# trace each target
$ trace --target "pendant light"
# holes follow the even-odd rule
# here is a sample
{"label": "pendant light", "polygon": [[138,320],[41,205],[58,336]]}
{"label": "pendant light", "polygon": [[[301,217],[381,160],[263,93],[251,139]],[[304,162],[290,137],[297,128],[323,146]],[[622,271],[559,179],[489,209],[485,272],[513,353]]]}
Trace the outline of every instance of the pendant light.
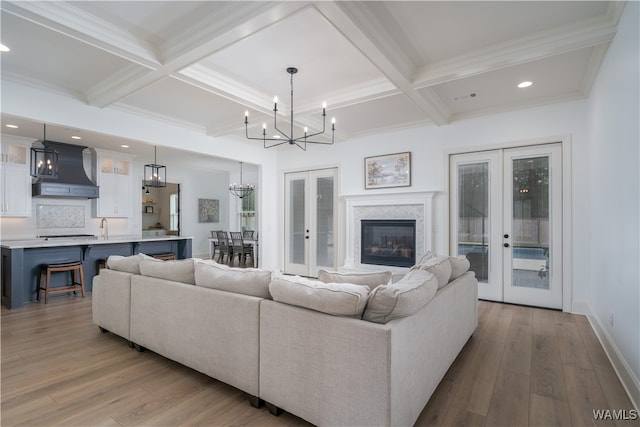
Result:
{"label": "pendant light", "polygon": [[[56,150],[52,148],[31,147],[30,174],[33,177],[39,178],[58,179],[58,154]],[[43,124],[44,128],[43,133],[43,142],[46,141],[46,124]]]}
{"label": "pendant light", "polygon": [[148,164],[144,166],[144,177],[145,175],[144,185],[148,187],[158,188],[161,187],[166,187],[166,167],[162,165],[157,164],[157,148],[158,147],[154,146],[154,164]]}

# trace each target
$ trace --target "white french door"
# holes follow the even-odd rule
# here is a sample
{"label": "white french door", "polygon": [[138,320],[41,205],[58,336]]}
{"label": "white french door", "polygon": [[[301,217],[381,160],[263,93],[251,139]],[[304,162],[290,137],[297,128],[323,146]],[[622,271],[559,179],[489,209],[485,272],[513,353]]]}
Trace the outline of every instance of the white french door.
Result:
{"label": "white french door", "polygon": [[481,299],[552,308],[562,308],[562,151],[560,143],[454,155],[450,156],[451,212],[451,250],[454,254],[467,256],[479,282],[478,294]]}
{"label": "white french door", "polygon": [[285,273],[305,276],[316,277],[320,269],[335,269],[335,248],[334,244],[336,224],[336,198],[335,189],[337,169],[327,169],[290,173],[285,173],[285,260],[284,267]]}

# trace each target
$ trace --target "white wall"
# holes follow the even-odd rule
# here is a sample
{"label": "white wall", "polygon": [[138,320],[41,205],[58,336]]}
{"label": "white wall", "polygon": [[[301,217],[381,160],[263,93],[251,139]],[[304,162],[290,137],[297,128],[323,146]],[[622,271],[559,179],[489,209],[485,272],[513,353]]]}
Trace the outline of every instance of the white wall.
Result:
{"label": "white wall", "polygon": [[[437,253],[448,253],[448,153],[500,147],[526,142],[530,143],[557,141],[568,135],[572,146],[572,179],[574,188],[572,201],[574,238],[572,247],[573,253],[572,259],[564,262],[573,263],[573,307],[586,306],[588,275],[584,261],[588,256],[588,180],[588,138],[586,132],[586,101],[578,101],[473,119],[440,127],[423,127],[363,138],[329,146],[310,147],[307,152],[291,149],[280,152],[279,167],[281,171],[294,170],[337,164],[340,168],[340,195],[363,194],[408,191],[436,191],[440,192],[434,200],[434,240]],[[412,155],[412,187],[385,190],[364,190],[364,157],[399,152],[410,151]]]}
{"label": "white wall", "polygon": [[591,93],[588,106],[588,129],[590,136],[590,182],[585,191],[590,192],[590,227],[584,232],[590,234],[588,271],[590,279],[588,297],[593,319],[606,337],[612,341],[611,352],[620,354],[635,375],[635,393],[636,405],[640,404],[640,288],[640,204],[640,177],[638,166],[640,159],[640,132],[639,128],[640,106],[640,72],[639,68],[640,36],[640,3],[628,2],[622,15],[617,34],[606,55]]}

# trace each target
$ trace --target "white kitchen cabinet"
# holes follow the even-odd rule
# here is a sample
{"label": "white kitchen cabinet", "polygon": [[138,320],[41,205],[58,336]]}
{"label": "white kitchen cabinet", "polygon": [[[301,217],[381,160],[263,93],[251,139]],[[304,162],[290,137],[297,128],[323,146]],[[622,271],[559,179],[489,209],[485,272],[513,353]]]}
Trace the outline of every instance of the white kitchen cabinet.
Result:
{"label": "white kitchen cabinet", "polygon": [[1,184],[0,209],[0,216],[5,216],[26,217],[31,216],[31,179],[29,171],[30,161],[30,148],[33,141],[29,139],[4,135],[2,136],[1,159],[1,170],[0,174]]}
{"label": "white kitchen cabinet", "polygon": [[129,217],[132,213],[132,192],[133,188],[132,171],[132,157],[127,156],[119,153],[114,153],[102,150],[96,150],[96,166],[94,169],[96,172],[96,181],[99,188],[99,198],[95,200],[95,217],[120,217],[124,218]]}

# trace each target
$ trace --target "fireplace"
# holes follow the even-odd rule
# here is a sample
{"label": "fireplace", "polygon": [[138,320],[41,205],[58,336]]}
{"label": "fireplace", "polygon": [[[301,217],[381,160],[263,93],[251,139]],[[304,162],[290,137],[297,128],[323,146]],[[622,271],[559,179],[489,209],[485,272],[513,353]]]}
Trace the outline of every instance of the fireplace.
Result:
{"label": "fireplace", "polygon": [[410,267],[415,264],[416,256],[416,220],[363,220],[361,222],[361,264],[368,264],[403,267]]}

